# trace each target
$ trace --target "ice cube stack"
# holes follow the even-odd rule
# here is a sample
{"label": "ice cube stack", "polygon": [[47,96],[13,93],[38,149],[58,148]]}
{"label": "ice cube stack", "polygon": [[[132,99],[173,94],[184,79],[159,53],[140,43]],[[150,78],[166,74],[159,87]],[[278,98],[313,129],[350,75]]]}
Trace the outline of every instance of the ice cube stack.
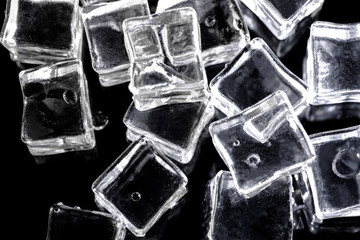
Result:
{"label": "ice cube stack", "polygon": [[[9,50],[11,59],[17,62],[38,65],[21,71],[19,75],[23,97],[22,139],[33,156],[44,156],[93,149],[96,144],[92,112],[86,75],[83,66],[83,54],[89,54],[92,67],[103,88],[126,83],[133,101],[124,115],[123,122],[127,129],[123,136],[132,142],[119,156],[91,185],[95,201],[100,211],[83,210],[58,203],[50,208],[47,240],[92,239],[124,240],[128,229],[135,237],[144,237],[164,214],[184,200],[192,180],[184,168],[200,160],[196,153],[202,141],[212,140],[213,146],[224,164],[224,168],[209,175],[208,184],[204,190],[207,206],[203,224],[204,237],[213,240],[239,239],[288,240],[293,239],[294,229],[309,229],[312,233],[333,232],[360,233],[360,125],[309,135],[303,120],[310,122],[336,119],[346,110],[360,120],[360,114],[352,113],[350,109],[360,109],[360,70],[357,66],[360,54],[359,23],[341,24],[316,20],[325,0],[302,0],[286,1],[264,0],[158,0],[156,13],[151,13],[147,0],[84,0],[80,8],[78,0],[8,0],[5,19],[0,36],[1,43]],[[282,63],[282,59],[297,43],[310,26],[302,80]],[[215,65],[223,69],[210,80],[207,75]],[[250,39],[248,27],[258,36]],[[82,48],[86,39],[88,48]]]}

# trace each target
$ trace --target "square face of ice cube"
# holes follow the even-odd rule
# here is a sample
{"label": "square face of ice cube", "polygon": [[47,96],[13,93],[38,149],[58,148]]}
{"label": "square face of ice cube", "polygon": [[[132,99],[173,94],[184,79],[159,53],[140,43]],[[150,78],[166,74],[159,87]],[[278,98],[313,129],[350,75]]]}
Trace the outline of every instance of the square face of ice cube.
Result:
{"label": "square face of ice cube", "polygon": [[[129,70],[130,65],[124,42],[124,35],[122,27],[123,21],[127,18],[146,15],[150,14],[149,6],[146,0],[124,0],[120,1],[102,1],[87,5],[83,8],[82,17],[89,45],[90,53],[92,60],[92,64],[95,71],[101,75],[100,80],[103,86],[109,86],[131,80],[130,79]],[[117,77],[113,75],[117,71]]]}
{"label": "square face of ice cube", "polygon": [[191,7],[196,10],[198,17],[198,21],[200,25],[201,35],[202,56],[205,66],[206,66],[229,62],[246,44],[250,39],[248,30],[236,0],[205,0],[201,1],[191,0],[177,0],[173,1],[163,0],[158,0],[157,13],[167,10],[185,7]]}
{"label": "square face of ice cube", "polygon": [[230,172],[226,171],[220,171],[212,180],[210,186],[210,204],[211,209],[208,236],[210,240],[256,239],[269,240],[277,239],[278,240],[288,240],[292,239],[293,226],[292,209],[292,201],[291,194],[292,186],[291,177],[287,177],[277,180],[262,192],[251,198],[246,198],[236,191],[235,184]]}
{"label": "square face of ice cube", "polygon": [[353,102],[360,103],[360,67],[357,65],[360,60],[360,43],[359,32],[360,24],[340,24],[325,22],[317,22],[312,25],[307,50],[307,57],[305,60],[304,80],[308,83],[310,92],[309,93],[310,103],[314,105],[342,103],[347,102]]}
{"label": "square face of ice cube", "polygon": [[294,173],[299,171],[312,161],[314,156],[314,150],[306,133],[294,112],[284,92],[279,91],[274,93],[260,102],[246,109],[239,114],[232,117],[228,117],[215,122],[210,125],[210,132],[215,147],[222,158],[232,173],[238,192],[249,197],[254,196],[279,177]]}
{"label": "square face of ice cube", "polygon": [[354,127],[311,135],[310,137],[315,149],[316,155],[315,161],[311,162],[311,167],[307,171],[310,186],[314,200],[315,214],[318,219],[322,219],[357,216],[360,216],[360,130],[360,126]]}
{"label": "square face of ice cube", "polygon": [[241,110],[247,108],[276,91],[281,90],[286,93],[297,114],[301,114],[308,105],[306,100],[307,96],[307,86],[296,76],[285,67],[274,53],[270,49],[264,41],[259,38],[254,38],[224,70],[213,79],[210,84],[212,95],[212,99],[214,106],[228,116],[231,116],[240,113]]}
{"label": "square face of ice cube", "polygon": [[92,149],[95,145],[95,139],[92,124],[92,117],[89,104],[89,100],[87,84],[83,71],[81,62],[77,60],[68,60],[25,70],[19,74],[24,100],[22,127],[21,137],[23,141],[27,144],[30,151],[33,155],[46,155],[70,151]]}
{"label": "square face of ice cube", "polygon": [[125,20],[123,25],[126,45],[132,65],[132,79],[129,86],[130,91],[133,93],[135,106],[142,111],[162,105],[175,103],[181,101],[198,101],[206,98],[207,80],[200,54],[200,41],[199,28],[195,10],[190,8],[181,8],[147,16],[132,18]]}
{"label": "square face of ice cube", "polygon": [[140,111],[136,109],[133,103],[130,106],[124,117],[124,123],[131,132],[129,132],[128,136],[131,140],[135,140],[142,136],[144,136],[151,141],[165,154],[169,157],[181,163],[188,163],[192,158],[201,134],[204,128],[210,121],[213,117],[214,113],[213,108],[208,101],[203,101],[201,102],[172,104],[144,111]]}
{"label": "square face of ice cube", "polygon": [[109,214],[97,211],[83,210],[77,207],[73,208],[60,203],[53,205],[50,209],[48,223],[48,227],[47,240],[77,240],[82,239],[93,240],[97,240],[101,239],[106,240],[122,240],[125,236],[125,229],[120,221]]}
{"label": "square face of ice cube", "polygon": [[8,0],[7,4],[5,20],[3,26],[0,36],[1,43],[11,52],[13,59],[17,61],[36,64],[78,57],[81,45],[82,26],[79,17],[79,0],[60,0],[56,1],[36,0]]}
{"label": "square face of ice cube", "polygon": [[187,178],[177,166],[160,153],[147,141],[140,139],[129,146],[123,153],[93,184],[92,188],[95,194],[97,203],[105,209],[122,220],[127,228],[134,234],[139,237],[144,236],[145,234],[168,209],[173,207],[186,192]]}

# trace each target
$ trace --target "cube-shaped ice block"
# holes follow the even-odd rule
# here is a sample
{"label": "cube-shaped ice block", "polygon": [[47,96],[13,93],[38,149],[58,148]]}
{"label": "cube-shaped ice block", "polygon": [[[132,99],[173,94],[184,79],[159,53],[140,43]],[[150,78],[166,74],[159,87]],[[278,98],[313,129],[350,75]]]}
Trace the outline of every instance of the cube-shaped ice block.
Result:
{"label": "cube-shaped ice block", "polygon": [[356,216],[360,217],[360,126],[359,126],[311,135],[310,137],[315,149],[316,155],[315,161],[311,163],[310,167],[307,171],[310,187],[314,198],[315,216],[319,219],[324,219],[342,217],[351,217]]}
{"label": "cube-shaped ice block", "polygon": [[81,239],[92,240],[123,240],[125,236],[125,228],[121,222],[110,214],[97,211],[83,210],[78,207],[70,207],[59,203],[52,206],[49,213],[48,225],[47,240],[77,240]]}
{"label": "cube-shaped ice block", "polygon": [[95,145],[95,137],[92,122],[92,115],[90,109],[87,82],[83,70],[81,62],[77,60],[68,60],[47,65],[43,65],[20,72],[19,76],[24,100],[21,135],[22,139],[27,145],[30,151],[34,155],[49,155],[71,151],[92,149]]}
{"label": "cube-shaped ice block", "polygon": [[303,34],[307,31],[309,26],[316,20],[324,2],[324,0],[290,0],[286,1],[278,0],[240,0],[240,7],[244,15],[246,22],[251,30],[253,30],[257,35],[265,40],[276,54],[281,57],[288,53],[298,41]]}
{"label": "cube-shaped ice block", "polygon": [[2,30],[0,34],[0,41],[10,52],[11,58],[15,61],[34,64],[46,63],[80,57],[82,44],[82,29],[83,29],[79,15],[79,0],[59,0],[55,1],[39,0],[7,0],[7,6],[5,14],[5,19]]}
{"label": "cube-shaped ice block", "polygon": [[309,100],[312,105],[331,104],[350,102],[355,103],[360,103],[360,67],[357,65],[360,60],[360,35],[359,31],[360,27],[360,23],[352,24],[339,24],[319,21],[312,25],[307,48],[307,55],[304,61],[304,74],[303,78],[309,86]]}
{"label": "cube-shaped ice block", "polygon": [[133,103],[130,106],[124,117],[124,122],[128,129],[127,138],[133,141],[143,136],[144,136],[156,145],[158,149],[170,158],[184,164],[190,162],[193,156],[199,141],[200,136],[204,128],[212,119],[214,115],[214,109],[207,99],[206,101],[200,101],[202,102],[172,104],[144,111],[140,111],[136,109]]}
{"label": "cube-shaped ice block", "polygon": [[193,102],[201,100],[207,97],[207,79],[203,63],[201,58],[200,41],[200,33],[195,10],[191,8],[181,8],[147,16],[131,18],[124,21],[123,27],[125,36],[125,41],[129,56],[132,66],[131,81],[129,85],[129,90],[133,93],[133,97],[136,108],[140,110],[146,110],[157,107],[162,105],[183,102]]}
{"label": "cube-shaped ice block", "polygon": [[286,93],[297,114],[300,115],[308,105],[307,100],[307,87],[303,81],[286,68],[263,40],[259,38],[255,38],[238,54],[228,66],[211,81],[210,85],[212,96],[212,101],[215,107],[228,116],[231,116],[240,113],[240,111],[256,103],[277,90],[281,90]]}
{"label": "cube-shaped ice block", "polygon": [[[323,219],[319,219],[316,215],[315,210],[314,200],[318,198],[313,193],[309,181],[308,172],[304,171],[294,175],[295,183],[294,185],[296,192],[300,192],[300,198],[302,198],[302,203],[300,202],[295,208],[299,209],[296,213],[304,216],[308,229],[313,233],[353,233],[351,234],[360,232],[360,215],[356,216],[342,216],[330,218]],[[335,193],[333,197],[334,201],[338,198],[337,194],[339,191],[339,189],[335,189]],[[347,188],[347,193],[349,193]]]}
{"label": "cube-shaped ice block", "polygon": [[124,35],[122,27],[123,21],[127,18],[146,15],[150,15],[150,12],[147,0],[122,0],[120,1],[100,1],[84,6],[82,13],[82,17],[85,31],[87,36],[93,69],[99,74],[99,79],[102,86],[110,86],[130,81],[130,64],[124,41]]}
{"label": "cube-shaped ice block", "polygon": [[238,192],[249,197],[254,196],[274,181],[280,177],[298,172],[307,166],[314,159],[314,150],[308,136],[294,112],[290,103],[285,93],[281,91],[277,91],[256,104],[246,109],[239,114],[232,117],[228,117],[212,123],[209,130],[215,147],[233,175]]}
{"label": "cube-shaped ice block", "polygon": [[236,55],[247,43],[250,39],[248,29],[236,0],[204,0],[200,1],[194,0],[176,0],[172,1],[166,0],[159,0],[157,7],[157,12],[161,12],[167,10],[184,7],[191,7],[196,10],[201,32],[201,38],[202,56],[205,66],[207,66],[230,62]]}
{"label": "cube-shaped ice block", "polygon": [[125,226],[134,234],[139,237],[144,236],[146,233],[167,210],[175,206],[180,198],[186,193],[187,178],[181,170],[177,166],[156,150],[152,144],[143,139],[140,139],[130,145],[98,179],[93,184],[92,189],[95,194],[95,199],[98,205],[105,209],[123,221]]}
{"label": "cube-shaped ice block", "polygon": [[285,177],[276,181],[263,191],[252,198],[246,198],[236,191],[235,184],[230,172],[226,171],[220,171],[212,180],[210,184],[210,217],[207,237],[211,240],[255,239],[268,240],[291,240],[293,233],[292,203],[291,190],[292,190],[291,177]]}

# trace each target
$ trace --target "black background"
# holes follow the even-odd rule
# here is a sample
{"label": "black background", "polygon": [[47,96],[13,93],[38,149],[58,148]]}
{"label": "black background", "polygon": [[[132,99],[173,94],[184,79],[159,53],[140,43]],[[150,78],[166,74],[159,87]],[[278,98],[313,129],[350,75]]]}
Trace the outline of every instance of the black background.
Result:
{"label": "black background", "polygon": [[[21,69],[15,63],[11,61],[7,50],[1,46],[0,51],[2,88],[1,101],[2,140],[1,145],[1,168],[2,176],[1,185],[2,207],[5,213],[1,217],[5,231],[2,235],[12,239],[46,239],[48,211],[51,205],[58,202],[71,206],[79,206],[84,209],[90,209],[97,210],[91,189],[91,184],[105,169],[112,162],[118,157],[129,144],[125,136],[125,128],[122,118],[131,101],[131,96],[126,84],[105,88],[100,86],[97,76],[91,68],[87,48],[84,52],[84,67],[88,79],[93,111],[101,111],[109,117],[109,124],[105,129],[96,133],[97,147],[92,151],[63,154],[51,157],[35,158],[29,154],[26,145],[21,142],[20,135],[22,112],[22,96],[18,78],[18,74]],[[180,203],[178,207],[166,213],[148,233],[146,239],[202,239],[204,230],[202,224],[204,204],[204,187],[209,179],[214,176],[219,169],[227,169],[213,147],[209,135],[205,132],[199,145],[195,159],[189,165],[181,166],[189,178],[189,191],[186,197]],[[333,1],[327,0],[320,15],[319,20],[342,23],[353,22],[359,22],[360,18],[356,1]],[[301,78],[302,70],[302,62],[305,52],[306,42],[309,33],[307,32],[296,46],[282,61],[292,71]],[[359,119],[350,116],[341,120],[312,123],[302,120],[308,133],[312,133],[360,124]],[[360,236],[343,233],[326,235],[313,235],[305,231],[295,231],[294,240],[311,239],[317,240],[328,239],[339,239],[350,240],[360,239]],[[207,71],[209,81],[221,68]],[[0,2],[0,11],[5,11],[5,1]],[[137,239],[128,232],[126,239]],[[3,22],[4,15],[0,13],[0,22]]]}

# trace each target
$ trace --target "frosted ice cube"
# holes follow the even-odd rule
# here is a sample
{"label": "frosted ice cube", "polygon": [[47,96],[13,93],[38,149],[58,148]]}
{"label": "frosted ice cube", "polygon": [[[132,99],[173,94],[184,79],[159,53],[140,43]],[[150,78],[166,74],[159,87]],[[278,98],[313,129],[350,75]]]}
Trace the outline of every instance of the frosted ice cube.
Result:
{"label": "frosted ice cube", "polygon": [[293,0],[289,1],[275,0],[240,0],[240,7],[244,15],[246,22],[251,30],[253,30],[257,35],[265,40],[276,54],[281,57],[288,53],[298,41],[308,28],[316,19],[322,7],[324,0]]}
{"label": "frosted ice cube", "polygon": [[360,67],[357,66],[360,59],[360,45],[359,34],[360,24],[339,24],[319,21],[314,23],[311,28],[310,37],[308,41],[307,55],[304,61],[304,74],[303,78],[309,86],[309,102],[313,105],[344,103],[360,103]]}
{"label": "frosted ice cube", "polygon": [[97,211],[83,210],[78,207],[70,207],[59,203],[51,206],[49,213],[48,225],[47,240],[77,240],[81,239],[94,240],[122,240],[125,236],[125,228],[119,220],[109,214]]}
{"label": "frosted ice cube", "polygon": [[199,141],[200,136],[204,128],[210,121],[213,118],[214,112],[212,105],[207,101],[203,101],[201,102],[172,104],[144,111],[140,111],[136,109],[133,103],[130,106],[124,117],[124,122],[128,129],[127,138],[133,141],[143,136],[144,136],[155,144],[159,150],[169,157],[181,163],[187,163],[191,161]]}
{"label": "frosted ice cube", "polygon": [[46,63],[73,58],[77,58],[81,57],[82,37],[82,26],[79,11],[79,0],[60,0],[56,1],[38,0],[8,0],[5,15],[5,19],[0,36],[0,41],[10,52],[11,58],[15,61],[34,64],[39,64]]}
{"label": "frosted ice cube", "polygon": [[132,79],[129,85],[129,90],[133,93],[133,97],[136,108],[140,110],[146,110],[163,105],[187,101],[188,102],[193,102],[201,100],[207,97],[207,80],[206,75],[200,54],[200,43],[199,28],[195,10],[188,8],[182,8],[148,16],[132,18],[125,20],[123,25],[125,36],[125,41],[132,67]]}
{"label": "frosted ice cube", "polygon": [[298,115],[302,113],[308,105],[307,100],[307,87],[304,82],[286,68],[261,38],[255,38],[250,42],[228,66],[211,81],[210,85],[212,96],[212,101],[215,107],[228,116],[231,116],[240,113],[241,110],[249,107],[277,90],[281,90],[285,92]]}
{"label": "frosted ice cube", "polygon": [[292,190],[291,177],[287,177],[280,179],[273,183],[262,192],[251,198],[246,198],[236,191],[235,182],[232,177],[230,172],[226,171],[220,171],[212,180],[210,186],[210,209],[211,209],[208,233],[208,238],[212,240],[252,239],[271,240],[275,239],[280,240],[288,240],[292,239],[293,226],[292,211],[292,203],[291,192]]}
{"label": "frosted ice cube", "polygon": [[98,205],[105,209],[123,221],[125,226],[137,237],[143,237],[146,233],[167,210],[173,208],[186,192],[187,178],[179,168],[155,149],[151,143],[144,140],[140,139],[129,146],[111,165],[108,169],[103,172],[93,184],[92,189],[95,194],[95,199]]}
{"label": "frosted ice cube", "polygon": [[81,62],[77,60],[69,60],[23,70],[19,75],[24,100],[21,136],[24,141],[33,155],[48,155],[71,151],[92,149],[95,145],[95,139],[89,102],[87,83],[83,70]]}
{"label": "frosted ice cube", "polygon": [[110,86],[130,81],[130,75],[129,71],[130,65],[129,59],[126,51],[122,26],[123,21],[127,18],[146,15],[150,14],[149,6],[146,0],[122,0],[120,1],[98,1],[84,6],[82,13],[82,17],[86,34],[87,36],[93,69],[99,74],[99,79],[102,86]]}
{"label": "frosted ice cube", "polygon": [[280,177],[298,172],[307,166],[314,159],[314,150],[308,136],[294,112],[285,93],[281,91],[277,91],[261,101],[241,112],[240,114],[222,119],[211,124],[209,129],[215,147],[232,174],[235,181],[236,188],[240,193],[250,197],[254,196],[274,181]]}
{"label": "frosted ice cube", "polygon": [[185,7],[191,7],[196,10],[199,24],[200,24],[201,36],[202,56],[205,66],[208,66],[227,62],[231,61],[242,48],[246,45],[250,38],[248,30],[237,2],[236,0],[205,0],[201,1],[191,0],[175,0],[171,1],[167,0],[159,0],[156,12],[161,12],[167,10]]}

